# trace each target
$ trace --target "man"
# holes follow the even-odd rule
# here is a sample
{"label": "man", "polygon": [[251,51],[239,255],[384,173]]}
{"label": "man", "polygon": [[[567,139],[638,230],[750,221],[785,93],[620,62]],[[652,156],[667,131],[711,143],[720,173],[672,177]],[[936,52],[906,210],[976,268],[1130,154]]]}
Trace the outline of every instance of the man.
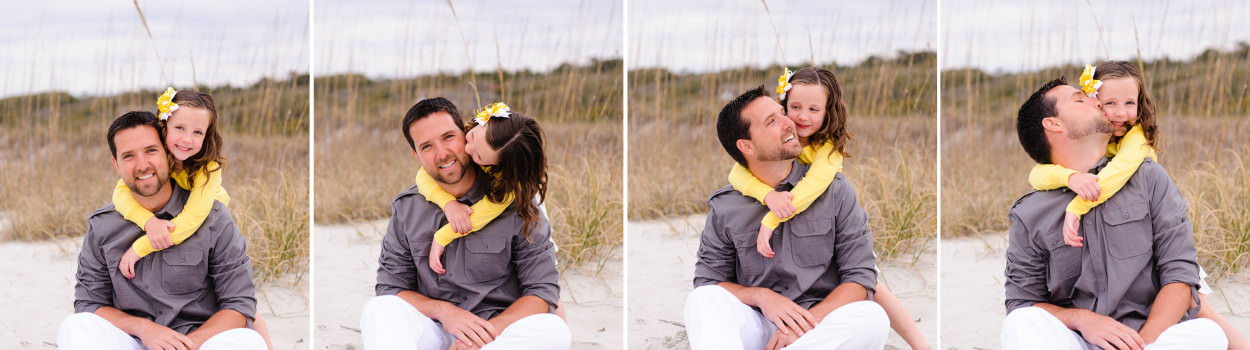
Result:
{"label": "man", "polygon": [[[774,258],[765,258],[754,249],[761,219],[768,211],[766,207],[727,186],[715,192],[708,201],[711,208],[701,239],[694,281],[695,288],[688,297],[685,310],[688,337],[693,349],[837,349],[879,349],[884,346],[889,324],[885,311],[870,299],[876,283],[871,231],[866,227],[867,215],[858,204],[853,188],[839,173],[826,191],[805,211],[777,228],[770,242],[777,252]],[[782,107],[760,87],[740,95],[723,108],[718,118],[717,131],[722,145],[731,157],[768,185],[781,189],[792,188],[806,173],[809,167],[795,161],[801,149],[794,125],[783,113]]]}
{"label": "man", "polygon": [[[448,222],[439,206],[428,202],[414,185],[393,200],[393,214],[382,244],[376,287],[377,296],[367,303],[362,313],[361,327],[365,348],[371,349],[567,349],[570,345],[570,332],[564,321],[550,312],[556,307],[559,294],[554,245],[550,242],[551,226],[543,217],[527,239],[522,235],[522,220],[511,207],[486,226],[447,245],[444,254],[446,274],[438,274],[429,267],[428,258],[434,232]],[[402,131],[417,161],[443,189],[466,205],[483,199],[491,178],[471,162],[465,150],[465,136],[461,114],[451,102],[443,98],[431,98],[419,102],[409,110],[402,124]]]}
{"label": "man", "polygon": [[[109,205],[91,214],[79,259],[75,292],[75,312],[61,324],[57,342],[62,349],[265,349],[266,345],[260,334],[248,327],[253,319],[256,306],[249,257],[245,254],[246,243],[225,207],[215,202],[213,209],[195,234],[181,244],[154,253],[136,263],[134,279],[126,279],[117,267],[121,256],[143,232],[141,228],[126,220]],[[156,117],[149,112],[129,112],[116,119],[109,128],[108,139],[113,166],[140,205],[167,220],[181,213],[189,192],[169,182],[169,157],[163,145]]]}
{"label": "man", "polygon": [[[1061,349],[1225,349],[1227,339],[1214,321],[1193,318],[1197,311],[1196,287],[1198,276],[1191,224],[1186,217],[1186,203],[1171,180],[1159,164],[1147,159],[1116,195],[1080,219],[1084,248],[1064,245],[1061,232],[1066,204],[1076,195],[1070,190],[1035,191],[1020,198],[1010,210],[1009,246],[1006,255],[1006,306],[1009,313],[1003,325],[1001,338],[1006,349],[1034,348]],[[1070,86],[1061,78],[1045,84],[1020,107],[1017,123],[1018,136],[1024,149],[1036,162],[1057,164],[1070,169],[1088,169],[1093,174],[1109,161],[1104,155],[1112,129],[1097,100]]]}

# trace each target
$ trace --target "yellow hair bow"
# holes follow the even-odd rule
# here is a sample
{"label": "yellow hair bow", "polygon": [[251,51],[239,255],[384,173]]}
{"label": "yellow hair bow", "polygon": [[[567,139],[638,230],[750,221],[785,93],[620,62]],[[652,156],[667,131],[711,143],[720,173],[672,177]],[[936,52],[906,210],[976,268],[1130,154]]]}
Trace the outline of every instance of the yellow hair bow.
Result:
{"label": "yellow hair bow", "polygon": [[171,101],[177,93],[171,86],[166,91],[159,96],[157,103],[159,114],[159,119],[165,122],[169,118],[173,111],[179,110],[179,105]]}
{"label": "yellow hair bow", "polygon": [[778,85],[776,91],[779,95],[779,100],[784,100],[786,95],[792,86],[789,81],[794,72],[790,70],[786,66],[782,75],[778,79]]}
{"label": "yellow hair bow", "polygon": [[1079,80],[1079,83],[1083,92],[1091,98],[1097,98],[1097,90],[1101,87],[1102,83],[1100,80],[1093,79],[1095,72],[1095,67],[1087,64]]}
{"label": "yellow hair bow", "polygon": [[479,125],[484,125],[492,117],[507,118],[509,117],[510,109],[505,103],[495,103],[484,108],[478,112],[475,118],[475,122]]}

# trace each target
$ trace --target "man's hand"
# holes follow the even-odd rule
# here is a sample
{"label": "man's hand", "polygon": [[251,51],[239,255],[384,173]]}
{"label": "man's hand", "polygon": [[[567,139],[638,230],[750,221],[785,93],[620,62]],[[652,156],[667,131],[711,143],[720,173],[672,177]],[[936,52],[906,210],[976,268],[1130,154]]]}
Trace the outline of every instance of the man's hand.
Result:
{"label": "man's hand", "polygon": [[175,224],[169,221],[153,217],[147,221],[144,227],[151,245],[154,249],[159,250],[166,249],[173,245],[170,233],[175,228]]}
{"label": "man's hand", "polygon": [[795,207],[792,202],[794,195],[789,192],[783,192],[771,191],[765,195],[765,202],[771,212],[780,219],[786,219],[793,215],[795,211]]}
{"label": "man's hand", "polygon": [[459,233],[461,235],[469,233],[472,229],[472,224],[470,218],[472,211],[471,207],[465,204],[455,201],[450,201],[444,205],[444,213],[448,220],[453,232]]}
{"label": "man's hand", "polygon": [[767,258],[773,258],[775,254],[771,248],[770,241],[773,231],[764,225],[760,225],[760,229],[757,235],[757,252]]}
{"label": "man's hand", "polygon": [[1063,226],[1063,239],[1066,244],[1073,247],[1083,247],[1083,238],[1079,236],[1080,215],[1069,212],[1065,212],[1065,216]]}
{"label": "man's hand", "polygon": [[796,334],[789,334],[783,333],[780,329],[774,333],[769,340],[765,348],[767,350],[779,350],[795,342],[800,336]]}
{"label": "man's hand", "polygon": [[455,339],[449,347],[448,350],[475,350],[480,349],[480,347],[472,344],[473,343],[468,343]]}
{"label": "man's hand", "polygon": [[1097,201],[1100,195],[1101,189],[1097,182],[1098,177],[1093,174],[1076,172],[1069,176],[1068,183],[1068,187],[1075,192],[1083,199],[1089,201]]}
{"label": "man's hand", "polygon": [[1106,350],[1127,349],[1142,350],[1145,343],[1135,330],[1111,318],[1084,309],[1082,315],[1076,319],[1075,329],[1081,333],[1085,340]]}
{"label": "man's hand", "polygon": [[133,278],[135,275],[134,270],[134,266],[140,258],[132,247],[127,250],[122,256],[118,267],[123,276],[129,279]]}
{"label": "man's hand", "polygon": [[477,347],[481,347],[493,341],[499,333],[491,323],[465,310],[449,305],[450,307],[446,307],[442,316],[439,320],[443,325],[444,329],[459,341],[471,344]]}
{"label": "man's hand", "polygon": [[806,309],[798,305],[791,300],[771,290],[764,288],[757,288],[757,303],[765,317],[776,325],[779,331],[788,334],[802,335],[813,328],[816,323],[814,316]]}
{"label": "man's hand", "polygon": [[186,336],[171,329],[148,321],[137,335],[147,349],[154,350],[190,350],[197,349],[199,346]]}

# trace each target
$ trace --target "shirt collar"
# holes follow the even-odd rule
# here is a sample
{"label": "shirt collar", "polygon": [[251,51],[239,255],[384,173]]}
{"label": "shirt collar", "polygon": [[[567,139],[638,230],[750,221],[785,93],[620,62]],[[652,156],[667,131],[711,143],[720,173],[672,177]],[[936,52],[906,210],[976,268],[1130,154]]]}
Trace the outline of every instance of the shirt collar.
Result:
{"label": "shirt collar", "polygon": [[175,217],[181,213],[184,208],[189,192],[181,187],[171,180],[168,184],[173,190],[170,199],[162,209],[154,213],[153,214],[159,217]]}
{"label": "shirt collar", "polygon": [[791,171],[786,178],[782,180],[782,182],[778,184],[777,188],[787,187],[791,189],[805,176],[809,166],[802,163],[796,158],[793,162]]}

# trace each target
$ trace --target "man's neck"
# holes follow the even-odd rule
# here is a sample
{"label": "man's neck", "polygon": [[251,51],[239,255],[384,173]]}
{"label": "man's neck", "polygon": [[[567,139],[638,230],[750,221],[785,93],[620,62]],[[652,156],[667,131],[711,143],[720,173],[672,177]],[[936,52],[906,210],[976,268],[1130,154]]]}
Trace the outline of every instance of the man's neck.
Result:
{"label": "man's neck", "polygon": [[459,198],[463,197],[469,193],[476,181],[477,171],[470,168],[465,174],[461,179],[461,180],[454,184],[449,184],[438,182],[438,184],[442,189],[450,194],[454,197]]}
{"label": "man's neck", "polygon": [[748,170],[757,178],[770,187],[775,188],[788,177],[793,168],[793,160],[769,161],[755,161],[748,159]]}
{"label": "man's neck", "polygon": [[1064,140],[1052,143],[1052,159],[1055,164],[1074,170],[1082,172],[1086,172],[1092,169],[1105,155],[1109,139],[1109,135],[1094,135],[1085,138],[1074,140]]}
{"label": "man's neck", "polygon": [[132,191],[131,196],[143,207],[153,213],[161,211],[168,203],[172,197],[172,187],[177,185],[172,184],[172,179],[171,183],[165,186],[157,193],[150,197],[136,196]]}

